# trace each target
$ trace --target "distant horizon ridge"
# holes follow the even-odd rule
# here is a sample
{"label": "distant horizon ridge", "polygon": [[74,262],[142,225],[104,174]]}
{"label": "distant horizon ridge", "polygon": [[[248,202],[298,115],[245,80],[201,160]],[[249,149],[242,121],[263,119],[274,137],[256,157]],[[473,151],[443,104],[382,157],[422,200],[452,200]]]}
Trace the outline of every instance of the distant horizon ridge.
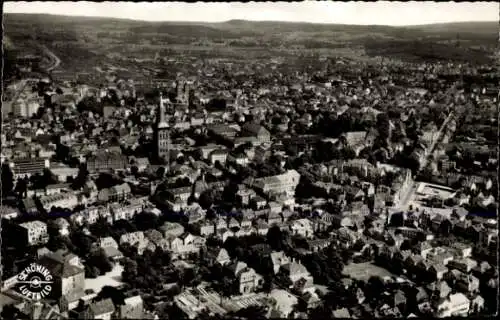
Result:
{"label": "distant horizon ridge", "polygon": [[206,24],[242,23],[273,23],[296,24],[325,25],[363,26],[371,26],[392,27],[396,28],[428,26],[449,25],[465,24],[469,23],[476,24],[483,24],[498,23],[498,21],[479,21],[475,20],[467,21],[443,22],[427,23],[422,24],[400,25],[374,24],[355,24],[337,23],[333,22],[329,23],[325,23],[302,21],[276,20],[263,20],[233,19],[221,21],[203,21],[199,20],[195,21],[169,20],[145,20],[129,18],[121,18],[106,16],[75,15],[43,13],[14,13],[4,12],[4,15],[20,15],[43,16],[69,17],[76,18],[105,19],[113,20],[130,21],[150,23],[187,23],[191,24],[195,23]]}

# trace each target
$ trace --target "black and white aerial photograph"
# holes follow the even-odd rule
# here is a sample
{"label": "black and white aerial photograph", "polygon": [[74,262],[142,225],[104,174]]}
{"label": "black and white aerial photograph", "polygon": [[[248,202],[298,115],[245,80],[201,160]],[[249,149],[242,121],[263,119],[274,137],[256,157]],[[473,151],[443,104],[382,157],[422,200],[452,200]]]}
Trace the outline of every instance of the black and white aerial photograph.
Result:
{"label": "black and white aerial photograph", "polygon": [[498,309],[499,286],[498,259],[500,31],[499,2],[337,2],[333,1],[255,2],[41,2],[6,1],[2,4],[1,189],[0,319],[30,320],[198,319],[202,320],[335,319],[494,317]]}

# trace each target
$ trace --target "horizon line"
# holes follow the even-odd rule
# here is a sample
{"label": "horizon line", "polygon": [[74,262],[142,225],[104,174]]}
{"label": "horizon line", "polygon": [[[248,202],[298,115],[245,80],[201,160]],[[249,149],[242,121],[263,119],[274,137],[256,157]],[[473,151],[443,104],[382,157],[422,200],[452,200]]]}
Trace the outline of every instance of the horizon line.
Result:
{"label": "horizon line", "polygon": [[189,20],[148,20],[107,16],[85,15],[57,14],[45,13],[33,13],[11,12],[4,12],[3,15],[35,15],[46,16],[65,17],[82,18],[103,19],[129,21],[151,23],[189,23],[212,24],[221,24],[236,21],[261,23],[266,22],[298,24],[323,25],[335,25],[358,26],[381,26],[398,28],[439,25],[463,24],[466,23],[495,23],[499,22],[494,20],[489,21],[473,20],[464,21],[442,22],[425,23],[421,24],[401,25],[375,24],[355,24],[319,22],[298,21],[282,20],[264,20],[242,19],[236,18],[227,20],[215,21]]}

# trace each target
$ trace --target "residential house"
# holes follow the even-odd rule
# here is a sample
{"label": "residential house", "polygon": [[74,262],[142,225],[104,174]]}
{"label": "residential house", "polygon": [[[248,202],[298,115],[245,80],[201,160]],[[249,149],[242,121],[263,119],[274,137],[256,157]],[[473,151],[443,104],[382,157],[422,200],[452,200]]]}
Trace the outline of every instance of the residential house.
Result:
{"label": "residential house", "polygon": [[292,235],[297,235],[301,236],[305,238],[312,238],[314,234],[314,232],[311,220],[307,219],[303,218],[305,219],[301,219],[293,221],[290,227],[290,228]]}
{"label": "residential house", "polygon": [[460,293],[450,295],[447,299],[442,300],[437,303],[436,308],[435,316],[440,317],[446,317],[467,316],[470,308],[470,301],[464,294]]}
{"label": "residential house", "polygon": [[467,295],[471,294],[475,294],[479,292],[479,279],[474,276],[469,274],[469,275],[462,273],[461,273],[458,279],[456,279],[455,285],[458,290],[466,294]]}
{"label": "residential house", "polygon": [[473,269],[477,267],[478,263],[474,260],[469,258],[458,258],[460,259],[455,259],[449,262],[447,266],[450,268],[456,269],[462,272],[466,273],[470,273]]}
{"label": "residential house", "polygon": [[210,163],[214,164],[218,162],[221,164],[224,164],[227,160],[228,156],[228,152],[226,150],[220,149],[218,149],[211,152],[208,157]]}
{"label": "residential house", "polygon": [[180,211],[187,206],[188,200],[192,193],[192,188],[190,187],[182,187],[178,188],[175,188],[167,190],[167,203],[172,210],[175,211]]}
{"label": "residential house", "polygon": [[454,256],[453,251],[448,248],[444,247],[436,247],[426,254],[425,259],[442,264],[446,266],[448,263],[454,259]]}
{"label": "residential house", "polygon": [[196,224],[195,229],[200,236],[205,237],[209,236],[215,233],[215,228],[214,224],[208,221],[201,221]]}
{"label": "residential house", "polygon": [[280,252],[272,252],[269,257],[271,261],[273,268],[274,274],[277,274],[282,266],[291,263],[291,259],[282,251],[278,251]]}
{"label": "residential house", "polygon": [[445,281],[435,281],[437,282],[433,282],[427,286],[428,291],[429,290],[431,297],[432,298],[442,299],[446,299],[452,291],[452,290]]}
{"label": "residential house", "polygon": [[138,254],[142,255],[142,254],[148,247],[152,249],[153,252],[156,249],[149,246],[153,245],[145,237],[143,232],[141,231],[135,231],[137,232],[132,232],[121,235],[119,242],[120,246],[127,244],[133,247],[137,248],[137,250]]}
{"label": "residential house", "polygon": [[49,239],[47,228],[47,224],[41,221],[37,220],[33,221],[22,223],[18,225],[18,229],[20,233],[18,237],[27,243],[30,246],[42,245],[47,243]]}
{"label": "residential house", "polygon": [[181,224],[173,222],[165,222],[159,229],[163,234],[163,236],[167,239],[174,239],[181,236],[185,231],[185,229]]}
{"label": "residential house", "polygon": [[428,270],[433,277],[438,280],[444,279],[443,278],[448,269],[447,267],[440,263],[432,263],[428,269]]}
{"label": "residential house", "polygon": [[98,301],[95,301],[85,305],[81,311],[79,310],[75,312],[77,318],[88,320],[92,319],[107,320],[111,320],[112,316],[115,311],[115,307],[111,299],[109,298]]}
{"label": "residential house", "polygon": [[221,265],[224,266],[228,265],[231,261],[231,258],[228,253],[226,249],[223,248],[219,250],[217,255],[215,258],[215,262],[216,262]]}
{"label": "residential house", "polygon": [[0,218],[8,220],[17,218],[20,214],[19,210],[9,206],[4,205],[0,206]]}
{"label": "residential house", "polygon": [[159,231],[155,229],[149,229],[145,231],[144,230],[144,235],[147,240],[152,244],[153,244],[155,248],[158,248],[164,251],[169,249],[169,241],[163,237],[163,234]]}
{"label": "residential house", "polygon": [[119,319],[144,319],[144,303],[140,295],[129,297],[124,299],[124,304],[119,306],[117,312],[116,317]]}
{"label": "residential house", "polygon": [[262,126],[257,124],[251,123],[246,123],[241,129],[241,136],[244,137],[253,137],[257,139],[260,144],[269,142],[271,138],[269,131],[267,130]]}
{"label": "residential house", "polygon": [[470,311],[473,314],[477,314],[483,310],[485,301],[480,295],[478,295],[473,299],[471,300]]}
{"label": "residential house", "polygon": [[99,247],[103,249],[106,256],[107,257],[112,261],[118,261],[123,258],[123,255],[119,249],[118,250],[119,247],[116,241],[111,237],[105,237],[100,239],[99,240]]}
{"label": "residential house", "polygon": [[263,209],[266,205],[267,201],[263,198],[259,196],[255,196],[251,198],[250,202],[252,206],[255,210],[259,210]]}
{"label": "residential house", "polygon": [[242,188],[239,188],[237,193],[236,194],[236,199],[241,205],[245,206],[249,205],[250,201],[250,199],[254,198],[256,195],[255,191],[251,189],[248,189],[244,187],[240,187]]}
{"label": "residential house", "polygon": [[279,289],[273,289],[269,294],[270,299],[274,302],[272,306],[268,312],[267,317],[273,319],[283,319],[287,318],[291,315],[294,310],[294,306],[298,305],[298,298],[285,290]]}
{"label": "residential house", "polygon": [[136,199],[132,199],[122,204],[114,203],[110,205],[110,211],[113,216],[113,221],[124,220],[131,220],[136,214],[140,214],[143,211],[144,207],[143,203],[139,201],[133,201]]}
{"label": "residential house", "polygon": [[61,250],[42,256],[38,262],[41,265],[45,266],[51,273],[54,279],[52,290],[56,298],[63,298],[60,302],[61,311],[66,311],[75,307],[79,299],[84,296],[85,282],[85,270],[78,256]]}
{"label": "residential house", "polygon": [[360,236],[360,234],[347,228],[343,227],[341,227],[341,228],[332,232],[333,239],[339,244],[345,248],[347,248],[351,247],[359,240]]}
{"label": "residential house", "polygon": [[269,226],[267,222],[261,219],[259,219],[255,224],[255,229],[257,234],[265,236],[268,232],[269,230]]}
{"label": "residential house", "polygon": [[243,262],[234,262],[227,267],[233,274],[237,281],[237,289],[240,294],[248,294],[253,292],[262,286],[264,282],[263,277],[256,273],[254,269],[250,268]]}
{"label": "residential house", "polygon": [[346,308],[341,308],[332,311],[332,317],[335,318],[341,318],[346,319],[351,318],[351,315],[348,309]]}
{"label": "residential house", "polygon": [[186,258],[191,255],[199,253],[201,248],[205,246],[205,238],[201,237],[195,236],[189,233],[184,233],[184,234],[174,239],[170,242],[170,248],[171,254],[173,259],[179,259]]}
{"label": "residential house", "polygon": [[285,276],[287,276],[294,286],[300,279],[312,280],[312,277],[305,267],[299,262],[292,260],[292,262],[285,264],[280,267],[280,272],[283,272]]}
{"label": "residential house", "polygon": [[104,202],[121,202],[127,200],[131,195],[131,189],[127,182],[122,184],[118,185],[117,185],[110,188],[106,188],[101,190],[98,195],[98,200]]}
{"label": "residential house", "polygon": [[62,236],[67,236],[69,235],[69,231],[70,225],[68,221],[64,218],[60,217],[56,219],[55,218],[54,222],[58,229],[59,234]]}

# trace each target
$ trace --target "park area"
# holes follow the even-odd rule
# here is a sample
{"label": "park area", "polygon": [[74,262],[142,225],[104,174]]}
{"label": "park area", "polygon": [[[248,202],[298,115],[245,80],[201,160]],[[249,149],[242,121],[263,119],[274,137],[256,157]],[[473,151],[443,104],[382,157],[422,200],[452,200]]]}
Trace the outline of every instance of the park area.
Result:
{"label": "park area", "polygon": [[368,281],[369,277],[376,276],[382,278],[389,276],[390,277],[395,276],[391,272],[381,267],[376,266],[369,262],[363,263],[351,263],[344,267],[343,275],[353,279],[364,281]]}

